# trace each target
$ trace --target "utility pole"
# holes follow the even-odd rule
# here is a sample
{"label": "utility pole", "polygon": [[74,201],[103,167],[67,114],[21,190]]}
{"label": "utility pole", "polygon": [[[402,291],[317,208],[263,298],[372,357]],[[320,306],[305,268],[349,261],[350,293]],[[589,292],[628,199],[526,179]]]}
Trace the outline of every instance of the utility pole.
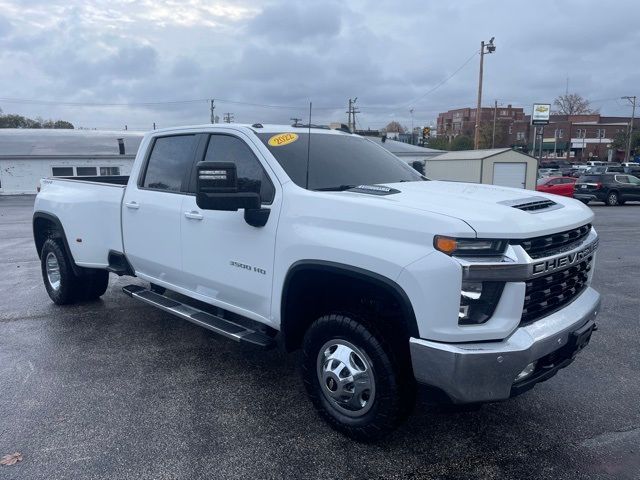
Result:
{"label": "utility pole", "polygon": [[630,162],[630,152],[632,137],[633,129],[633,125],[635,117],[636,100],[636,96],[623,96],[622,99],[627,99],[632,105],[632,114],[628,129],[628,134],[626,150],[625,155],[625,162]]}
{"label": "utility pole", "polygon": [[410,108],[409,111],[411,115],[411,144],[414,144],[414,108]]}
{"label": "utility pole", "polygon": [[359,110],[356,109],[355,104],[357,100],[357,96],[353,99],[349,99],[348,114],[348,124],[349,130],[353,133],[356,129],[356,113],[359,113]]}
{"label": "utility pole", "polygon": [[153,122],[153,130],[156,130],[156,122]]}
{"label": "utility pole", "polygon": [[497,100],[494,100],[494,113],[493,120],[492,139],[492,148],[495,148],[495,141],[496,127],[497,107]]}
{"label": "utility pole", "polygon": [[225,123],[232,123],[234,119],[234,114],[230,112],[226,112],[223,116],[223,119]]}
{"label": "utility pole", "polygon": [[480,123],[482,94],[483,74],[483,63],[485,52],[490,54],[494,52],[496,48],[493,42],[495,37],[492,37],[486,46],[484,41],[481,42],[480,57],[479,79],[478,92],[475,127],[474,144],[474,149],[479,149],[480,133]]}
{"label": "utility pole", "polygon": [[293,122],[293,126],[295,126],[299,124],[299,122],[303,119],[294,117],[289,119]]}
{"label": "utility pole", "polygon": [[214,99],[211,99],[210,102],[210,123],[215,123],[215,116],[214,112],[215,110]]}

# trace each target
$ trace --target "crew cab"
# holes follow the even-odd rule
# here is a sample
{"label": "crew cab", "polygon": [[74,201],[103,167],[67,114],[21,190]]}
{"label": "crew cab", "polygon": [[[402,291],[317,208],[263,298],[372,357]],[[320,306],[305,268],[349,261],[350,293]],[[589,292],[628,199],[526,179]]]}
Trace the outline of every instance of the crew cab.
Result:
{"label": "crew cab", "polygon": [[392,430],[412,410],[417,385],[422,383],[435,398],[458,404],[502,401],[526,391],[570,364],[591,338],[601,298],[591,286],[598,240],[590,208],[573,199],[520,189],[429,180],[371,140],[344,132],[307,126],[214,124],[153,131],[143,138],[129,178],[44,178],[34,206],[33,231],[45,288],[56,305],[98,298],[108,289],[109,272],[138,278],[122,290],[129,296],[236,341],[262,348],[302,349],[302,378],[312,403],[332,427],[358,440],[373,440]]}

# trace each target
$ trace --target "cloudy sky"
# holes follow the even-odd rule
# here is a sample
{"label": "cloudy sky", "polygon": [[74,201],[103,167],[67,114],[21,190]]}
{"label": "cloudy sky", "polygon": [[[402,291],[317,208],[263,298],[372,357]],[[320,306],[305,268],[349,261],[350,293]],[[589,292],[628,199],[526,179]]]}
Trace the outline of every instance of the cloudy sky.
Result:
{"label": "cloudy sky", "polygon": [[569,91],[584,95],[605,114],[628,115],[631,110],[619,96],[640,94],[640,3],[636,0],[597,1],[587,0],[463,0],[343,1],[125,0],[0,0],[0,107],[6,113],[66,119],[86,128],[149,129],[155,121],[160,127],[209,122],[209,98],[215,98],[217,116],[231,111],[238,122],[288,122],[291,117],[307,118],[309,101],[313,102],[313,123],[346,122],[347,98],[357,97],[359,127],[379,128],[394,119],[410,127],[412,107],[415,126],[433,122],[439,111],[476,104],[479,42],[496,36],[497,53],[485,57],[484,106],[497,102],[527,108],[534,102],[550,102],[565,91],[568,77]]}

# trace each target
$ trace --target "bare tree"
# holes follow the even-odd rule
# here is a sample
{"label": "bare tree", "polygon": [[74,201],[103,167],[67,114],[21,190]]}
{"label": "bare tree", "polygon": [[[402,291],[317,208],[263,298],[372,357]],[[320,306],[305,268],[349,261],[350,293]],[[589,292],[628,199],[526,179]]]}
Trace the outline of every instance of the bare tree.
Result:
{"label": "bare tree", "polygon": [[573,93],[558,96],[554,101],[554,106],[558,107],[558,113],[568,115],[573,115],[597,113],[597,110],[592,109],[590,106],[590,102],[579,94]]}
{"label": "bare tree", "polygon": [[387,132],[400,133],[404,133],[405,129],[399,122],[395,121],[391,121],[385,128]]}

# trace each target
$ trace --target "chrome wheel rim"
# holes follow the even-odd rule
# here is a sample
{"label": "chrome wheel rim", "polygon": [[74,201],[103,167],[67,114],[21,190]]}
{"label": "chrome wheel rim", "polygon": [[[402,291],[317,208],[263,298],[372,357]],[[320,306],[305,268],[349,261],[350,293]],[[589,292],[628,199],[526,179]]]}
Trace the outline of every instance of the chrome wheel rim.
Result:
{"label": "chrome wheel rim", "polygon": [[617,205],[618,201],[617,195],[613,194],[612,193],[609,197],[609,203],[612,205]]}
{"label": "chrome wheel rim", "polygon": [[317,361],[317,374],[322,393],[332,407],[342,413],[351,417],[359,417],[367,413],[371,408],[375,399],[375,378],[371,367],[372,363],[368,356],[363,351],[346,340],[336,339],[326,342],[319,351]]}
{"label": "chrome wheel rim", "polygon": [[61,280],[60,271],[60,267],[57,258],[53,252],[49,252],[46,257],[45,261],[46,271],[47,278],[50,285],[53,290],[57,290],[60,288]]}

